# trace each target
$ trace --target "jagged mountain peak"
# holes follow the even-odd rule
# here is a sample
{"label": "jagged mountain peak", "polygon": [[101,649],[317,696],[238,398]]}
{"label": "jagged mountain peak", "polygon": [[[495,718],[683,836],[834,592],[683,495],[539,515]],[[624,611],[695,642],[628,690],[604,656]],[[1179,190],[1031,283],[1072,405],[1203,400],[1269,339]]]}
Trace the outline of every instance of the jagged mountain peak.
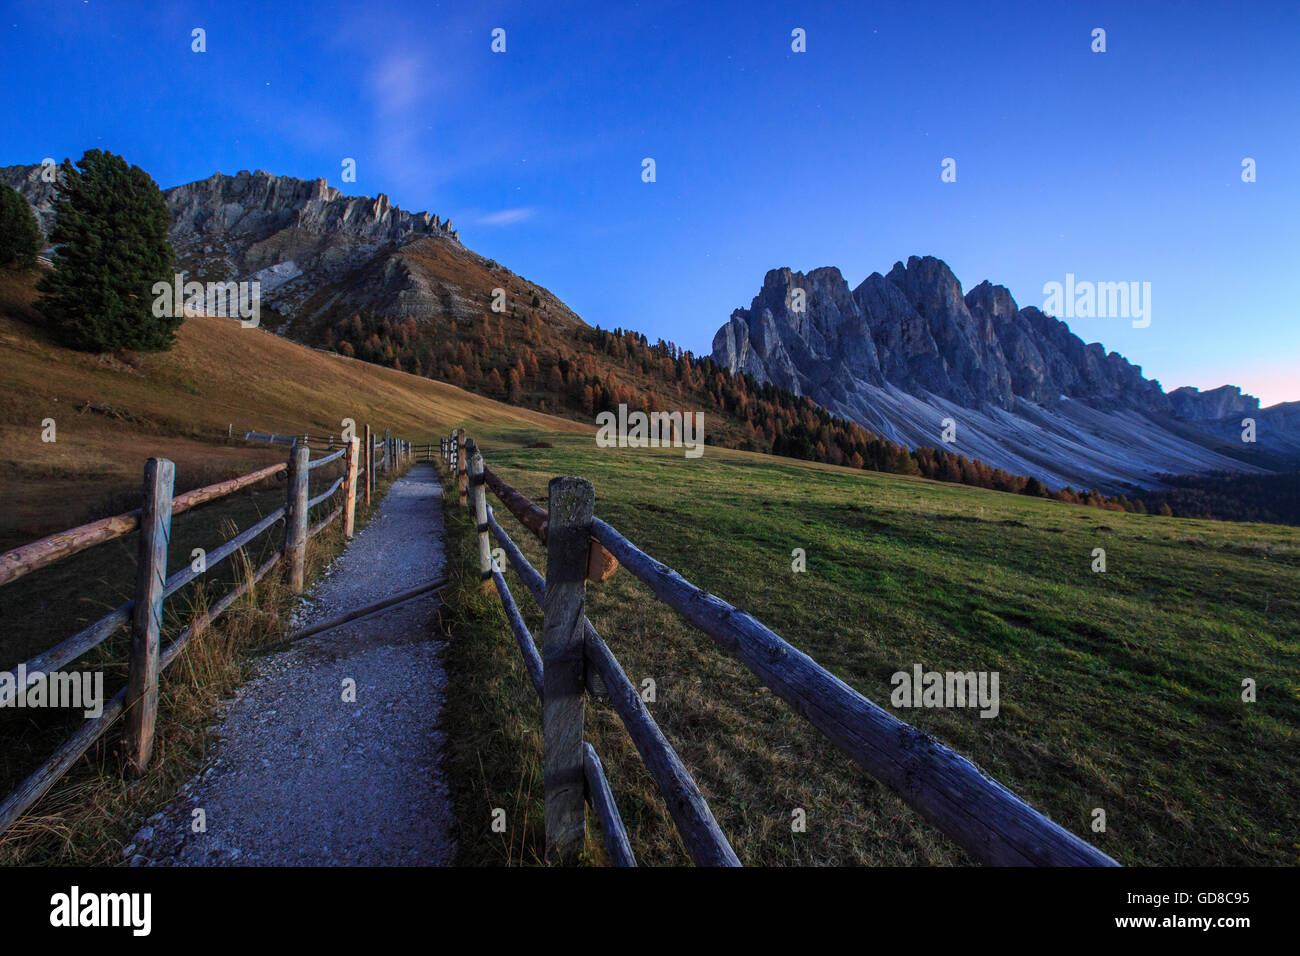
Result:
{"label": "jagged mountain peak", "polygon": [[[1250,467],[1205,447],[1224,448],[1223,435],[1210,435],[1187,425],[1251,408],[1249,398],[1220,389],[1205,393],[1181,390],[1168,394],[1125,357],[1096,343],[1085,343],[1064,323],[1033,306],[1020,308],[1008,288],[985,280],[966,292],[948,264],[935,256],[909,256],[884,275],[873,271],[851,292],[838,269],[826,266],[804,273],[787,268],[770,270],[749,309],[736,309],[713,341],[713,356],[721,365],[812,397],[833,411],[914,447],[939,444],[943,419],[959,420],[957,450],[1013,472],[1033,474],[1054,484],[1088,484],[1112,488],[1128,484],[1155,484],[1157,474]],[[1274,452],[1289,454],[1295,438],[1274,434]]]}

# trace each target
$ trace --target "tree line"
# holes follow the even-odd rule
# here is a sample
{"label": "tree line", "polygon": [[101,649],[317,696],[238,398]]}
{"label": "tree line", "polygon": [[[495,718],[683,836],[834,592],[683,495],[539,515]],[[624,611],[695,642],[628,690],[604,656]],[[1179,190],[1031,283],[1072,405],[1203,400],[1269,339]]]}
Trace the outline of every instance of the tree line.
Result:
{"label": "tree line", "polygon": [[809,398],[744,374],[733,374],[708,356],[697,356],[661,338],[652,344],[642,332],[580,327],[555,329],[531,311],[497,314],[487,312],[466,325],[440,326],[437,340],[417,321],[355,314],[326,328],[325,343],[343,354],[442,380],[485,396],[555,414],[588,419],[603,411],[616,411],[619,404],[648,411],[711,410],[719,415],[706,431],[705,443],[880,472],[907,475],[1118,511],[1175,515],[1174,501],[1160,499],[1151,507],[1144,493],[1108,495],[1096,489],[1048,488],[1038,478],[1014,474],[949,450],[931,447],[911,449],[834,414]]}

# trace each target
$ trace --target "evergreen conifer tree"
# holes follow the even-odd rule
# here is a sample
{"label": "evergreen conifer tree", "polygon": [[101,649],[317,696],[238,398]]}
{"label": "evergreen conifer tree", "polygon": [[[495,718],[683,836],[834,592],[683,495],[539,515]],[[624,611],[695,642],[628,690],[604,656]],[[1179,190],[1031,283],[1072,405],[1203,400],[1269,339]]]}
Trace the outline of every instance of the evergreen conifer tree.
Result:
{"label": "evergreen conifer tree", "polygon": [[129,350],[156,351],[171,349],[182,316],[154,315],[154,284],[173,280],[174,251],[167,239],[170,216],[160,190],[148,174],[112,153],[91,149],[74,166],[66,159],[60,169],[55,225],[50,238],[55,247],[54,271],[37,286],[44,295],[37,306],[66,345],[88,351]]}

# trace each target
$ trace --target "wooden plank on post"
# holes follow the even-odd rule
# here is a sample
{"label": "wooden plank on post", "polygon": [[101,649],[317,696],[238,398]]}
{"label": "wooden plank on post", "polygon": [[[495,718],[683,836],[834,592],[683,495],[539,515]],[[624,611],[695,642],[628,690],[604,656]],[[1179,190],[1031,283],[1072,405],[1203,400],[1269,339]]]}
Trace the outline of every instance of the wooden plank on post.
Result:
{"label": "wooden plank on post", "polygon": [[587,552],[594,506],[594,488],[589,481],[575,477],[555,477],[549,483],[549,524],[543,636],[543,735],[544,739],[545,837],[547,859],[557,863],[572,862],[585,845],[583,726],[584,708],[585,587]]}
{"label": "wooden plank on post", "polygon": [[483,477],[484,463],[474,441],[470,439],[466,446],[468,458],[468,485],[477,525],[480,575],[482,582],[490,581],[492,577],[492,564],[487,515],[486,490]]}
{"label": "wooden plank on post", "polygon": [[459,500],[459,504],[463,507],[467,505],[466,436],[465,428],[460,428],[457,433],[457,465]]}
{"label": "wooden plank on post", "polygon": [[373,484],[373,470],[374,466],[373,445],[373,440],[371,426],[367,424],[364,428],[364,449],[363,453],[366,464],[365,483],[365,504],[368,509],[371,503],[371,495]]}
{"label": "wooden plank on post", "polygon": [[127,694],[126,748],[129,762],[137,772],[144,772],[152,753],[158,700],[159,646],[171,518],[171,505],[175,468],[171,460],[152,458],[145,464],[141,521],[132,623]]}
{"label": "wooden plank on post", "polygon": [[[492,490],[513,515],[545,545],[546,539],[547,512],[534,504],[526,497],[505,482],[489,468],[485,466],[484,475],[486,486]],[[593,539],[589,548],[587,580],[597,583],[604,582],[618,570],[618,562],[601,544]]]}
{"label": "wooden plank on post", "polygon": [[285,553],[290,590],[296,594],[301,593],[304,587],[305,565],[305,554],[307,538],[309,457],[311,449],[304,443],[298,443],[291,452],[287,497]]}
{"label": "wooden plank on post", "polygon": [[355,524],[355,509],[357,486],[357,477],[360,446],[360,439],[354,437],[349,440],[349,448],[345,458],[344,509],[344,533],[346,538],[350,539],[354,536]]}

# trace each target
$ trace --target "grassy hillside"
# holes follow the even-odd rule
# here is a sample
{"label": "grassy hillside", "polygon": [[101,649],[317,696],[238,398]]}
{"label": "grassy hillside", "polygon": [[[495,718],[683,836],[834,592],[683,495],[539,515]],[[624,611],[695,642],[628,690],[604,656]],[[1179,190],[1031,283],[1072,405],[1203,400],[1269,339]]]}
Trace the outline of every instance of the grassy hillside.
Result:
{"label": "grassy hillside", "polygon": [[[670,451],[597,449],[589,437],[546,436],[553,448],[528,447],[537,437],[516,428],[484,434],[488,462],[512,484],[541,502],[551,475],[580,474],[595,482],[598,514],[695,583],[752,613],[875,702],[889,708],[891,674],[912,669],[999,671],[1002,712],[989,720],[970,710],[912,709],[896,713],[969,756],[1052,818],[1127,864],[1296,864],[1300,821],[1300,697],[1295,668],[1300,642],[1300,532],[1292,528],[1131,515],[906,477],[883,475],[712,448],[697,462]],[[649,707],[698,780],[723,828],[746,864],[963,863],[965,855],[847,760],[774,695],[622,571],[590,592],[589,613],[635,685],[653,677],[658,697]],[[539,710],[495,598],[476,595],[460,599],[460,628],[453,643],[453,738],[466,785],[465,853],[475,861],[534,859],[540,851]],[[652,784],[611,708],[597,702],[587,720],[643,862],[686,860]],[[479,825],[493,807],[512,807],[510,833],[492,836]],[[502,508],[503,522],[540,568],[545,556]],[[462,557],[472,530],[462,512],[452,509]],[[538,634],[541,620],[521,584],[508,575]],[[807,833],[791,833],[791,811],[807,810]],[[791,571],[792,549],[807,549],[807,573]],[[1258,703],[1241,702],[1241,681],[1257,681]],[[1093,808],[1106,810],[1106,833],[1090,832]],[[1092,572],[1094,548],[1106,549],[1107,572]]]}
{"label": "grassy hillside", "polygon": [[[0,478],[4,484],[5,507],[0,515],[0,550],[121,510],[127,497],[138,493],[143,460],[161,454],[177,462],[177,489],[193,488],[285,458],[283,450],[258,448],[226,440],[228,427],[286,433],[339,433],[344,417],[417,440],[436,439],[457,422],[523,423],[557,429],[584,430],[579,424],[508,406],[442,383],[307,348],[256,329],[243,329],[235,319],[196,318],[185,321],[173,352],[139,356],[129,364],[71,351],[51,343],[33,323],[31,279],[0,269],[0,382],[4,382],[5,400],[0,407]],[[42,442],[42,420],[55,419],[57,442]]]}

